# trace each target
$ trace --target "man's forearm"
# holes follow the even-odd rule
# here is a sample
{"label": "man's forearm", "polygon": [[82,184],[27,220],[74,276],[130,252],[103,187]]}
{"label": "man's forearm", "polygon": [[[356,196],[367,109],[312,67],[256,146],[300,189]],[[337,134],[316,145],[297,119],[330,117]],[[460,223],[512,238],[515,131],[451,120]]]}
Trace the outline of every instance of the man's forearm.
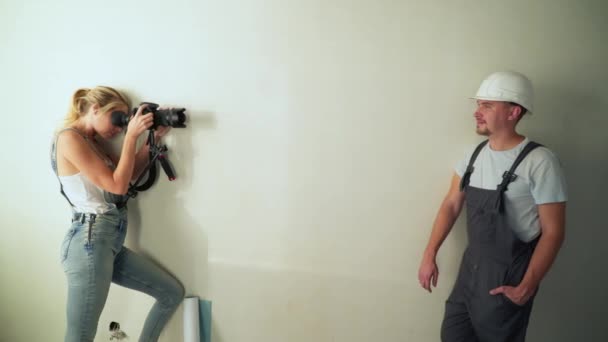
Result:
{"label": "man's forearm", "polygon": [[450,232],[454,223],[459,215],[463,206],[465,197],[464,193],[460,189],[461,178],[456,174],[454,174],[451,181],[450,189],[441,204],[434,222],[431,234],[424,253],[423,257],[427,259],[434,259],[443,242]]}
{"label": "man's forearm", "polygon": [[564,240],[564,230],[562,226],[561,229],[554,229],[549,232],[543,233],[540,238],[530,261],[528,268],[520,285],[533,290],[537,288],[555,260],[559,250]]}
{"label": "man's forearm", "polygon": [[460,211],[459,208],[452,208],[445,203],[443,203],[436,217],[428,244],[424,252],[425,257],[430,257],[434,258],[436,255],[443,242],[450,232],[455,221]]}

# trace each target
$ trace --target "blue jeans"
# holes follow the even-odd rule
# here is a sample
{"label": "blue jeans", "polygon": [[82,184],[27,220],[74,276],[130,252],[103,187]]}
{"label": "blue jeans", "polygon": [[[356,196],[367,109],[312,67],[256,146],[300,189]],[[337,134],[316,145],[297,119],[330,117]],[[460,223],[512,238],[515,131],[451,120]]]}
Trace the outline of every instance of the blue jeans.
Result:
{"label": "blue jeans", "polygon": [[100,315],[105,304],[111,282],[145,293],[157,299],[147,317],[139,341],[157,341],[162,330],[184,297],[184,288],[178,280],[150,260],[135,253],[123,246],[127,228],[127,216],[126,209],[114,209],[109,212],[98,215],[75,213],[72,224],[63,241],[61,248],[61,261],[68,281],[67,310],[67,329],[65,342],[86,342],[94,340]]}

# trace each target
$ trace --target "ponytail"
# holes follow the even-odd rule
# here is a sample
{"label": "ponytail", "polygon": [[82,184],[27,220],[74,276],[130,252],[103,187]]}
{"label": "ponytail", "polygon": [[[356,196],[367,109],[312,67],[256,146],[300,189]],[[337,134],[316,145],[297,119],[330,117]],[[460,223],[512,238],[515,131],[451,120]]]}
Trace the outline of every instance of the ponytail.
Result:
{"label": "ponytail", "polygon": [[77,90],[72,97],[70,108],[65,118],[64,126],[68,126],[77,121],[83,113],[84,114],[88,109],[88,104],[86,98],[87,94],[91,91],[87,88],[82,88]]}
{"label": "ponytail", "polygon": [[104,86],[98,86],[92,89],[84,88],[77,89],[72,97],[70,108],[64,120],[64,128],[71,125],[85,115],[91,106],[95,104],[99,106],[101,111],[104,112],[121,105],[125,105],[130,108],[129,103],[126,97],[116,90],[110,87]]}

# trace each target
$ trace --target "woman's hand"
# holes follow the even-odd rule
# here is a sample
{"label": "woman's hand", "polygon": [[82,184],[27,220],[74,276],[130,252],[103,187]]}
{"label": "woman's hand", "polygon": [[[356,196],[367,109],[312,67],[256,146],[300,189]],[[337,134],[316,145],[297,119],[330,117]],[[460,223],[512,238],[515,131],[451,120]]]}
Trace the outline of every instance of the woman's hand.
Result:
{"label": "woman's hand", "polygon": [[129,121],[127,129],[126,135],[136,139],[144,132],[150,128],[153,124],[153,113],[142,114],[143,110],[148,106],[146,105],[141,105],[133,116]]}
{"label": "woman's hand", "polygon": [[[155,129],[154,134],[155,142],[157,142],[158,143],[162,137],[163,137],[171,130],[171,126],[159,126]],[[159,107],[158,110],[165,110],[170,108],[164,107]]]}
{"label": "woman's hand", "polygon": [[158,143],[162,137],[163,137],[171,130],[171,126],[158,126],[154,133],[155,142],[157,142]]}

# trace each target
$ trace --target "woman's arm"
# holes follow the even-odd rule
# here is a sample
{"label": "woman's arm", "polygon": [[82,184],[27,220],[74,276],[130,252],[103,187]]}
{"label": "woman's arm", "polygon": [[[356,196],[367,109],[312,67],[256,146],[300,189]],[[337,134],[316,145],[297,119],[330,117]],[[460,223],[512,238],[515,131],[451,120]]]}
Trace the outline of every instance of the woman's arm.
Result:
{"label": "woman's arm", "polygon": [[135,181],[141,174],[149,163],[150,159],[149,150],[150,152],[150,147],[147,142],[141,146],[139,150],[136,154],[135,161],[135,165],[133,174],[130,181]]}
{"label": "woman's arm", "polygon": [[[135,167],[131,181],[135,181],[141,174],[148,165],[150,161],[150,157],[149,153],[150,151],[150,147],[147,140],[146,143],[142,145],[136,155],[135,160]],[[160,126],[154,131],[154,140],[156,144],[159,144],[161,139],[168,133],[171,127],[167,126]]]}
{"label": "woman's arm", "polygon": [[152,125],[152,114],[141,115],[141,109],[130,121],[124,139],[121,152],[121,157],[117,165],[115,170],[111,170],[83,137],[77,133],[72,131],[66,131],[61,134],[58,139],[57,144],[58,157],[63,158],[66,163],[74,169],[80,172],[92,182],[96,185],[105,190],[117,194],[126,194],[133,174],[136,153],[135,153],[137,138]]}

